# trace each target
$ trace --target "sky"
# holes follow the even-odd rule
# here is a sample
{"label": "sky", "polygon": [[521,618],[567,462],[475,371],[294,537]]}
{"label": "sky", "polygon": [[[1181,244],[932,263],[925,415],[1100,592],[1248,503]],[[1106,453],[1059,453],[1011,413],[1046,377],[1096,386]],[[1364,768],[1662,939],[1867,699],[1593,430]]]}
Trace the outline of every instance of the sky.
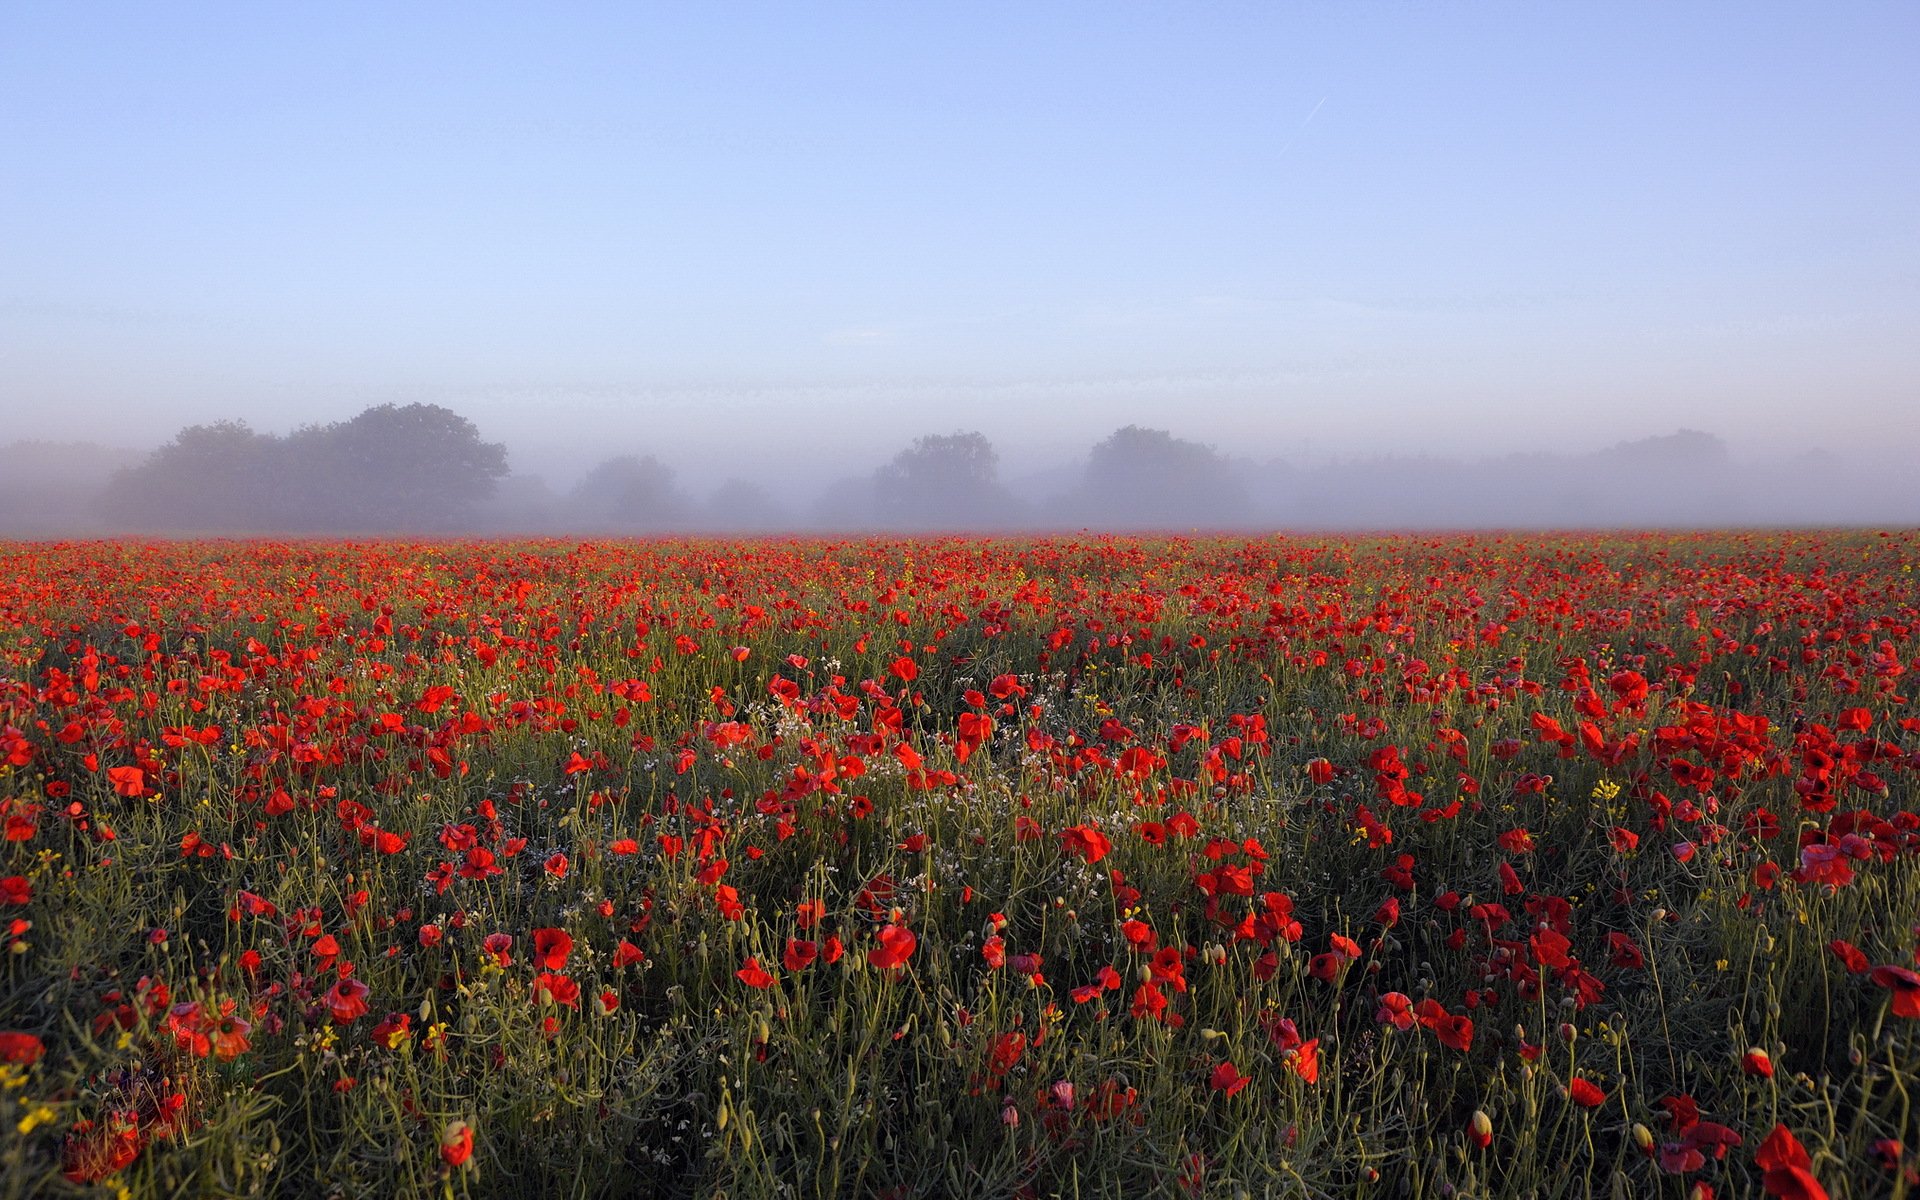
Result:
{"label": "sky", "polygon": [[561,480],[623,450],[740,472],[804,473],[879,462],[919,434],[980,429],[1014,472],[1073,457],[1120,425],[1140,422],[1253,457],[1317,462],[1382,454],[1582,450],[1691,426],[1761,457],[1816,445],[1872,458],[1920,443],[1919,4],[1728,3],[374,4],[85,4],[8,0],[0,25],[0,436],[154,446],[188,423],[233,417],[274,433],[385,403],[443,403],[511,447],[516,466]]}

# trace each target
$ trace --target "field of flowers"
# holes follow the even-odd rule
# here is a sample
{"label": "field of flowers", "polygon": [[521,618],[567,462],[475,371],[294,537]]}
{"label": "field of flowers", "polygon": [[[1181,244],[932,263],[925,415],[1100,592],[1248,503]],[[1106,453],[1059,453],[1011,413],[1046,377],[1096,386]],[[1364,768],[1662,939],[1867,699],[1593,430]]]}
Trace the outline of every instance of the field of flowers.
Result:
{"label": "field of flowers", "polygon": [[557,543],[114,543],[0,546],[0,971],[0,1195],[623,1196],[1902,1196],[1920,1188],[1920,535],[1813,534]]}

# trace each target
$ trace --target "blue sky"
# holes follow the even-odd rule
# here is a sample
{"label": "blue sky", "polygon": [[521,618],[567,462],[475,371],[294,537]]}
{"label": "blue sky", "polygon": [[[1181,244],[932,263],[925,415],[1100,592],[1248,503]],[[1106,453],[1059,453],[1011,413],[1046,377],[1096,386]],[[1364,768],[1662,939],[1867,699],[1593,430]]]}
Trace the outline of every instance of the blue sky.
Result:
{"label": "blue sky", "polygon": [[1118,425],[1137,420],[1264,458],[1593,446],[1693,425],[1760,455],[1814,443],[1871,454],[1920,437],[1920,93],[1920,4],[1174,4],[454,5],[69,4],[12,0],[0,14],[0,388],[11,435],[155,444],[185,422],[235,416],[276,431],[388,401],[446,403],[554,477],[626,448],[762,471],[800,462],[873,463],[920,433],[979,428],[1014,469],[1076,454]]}

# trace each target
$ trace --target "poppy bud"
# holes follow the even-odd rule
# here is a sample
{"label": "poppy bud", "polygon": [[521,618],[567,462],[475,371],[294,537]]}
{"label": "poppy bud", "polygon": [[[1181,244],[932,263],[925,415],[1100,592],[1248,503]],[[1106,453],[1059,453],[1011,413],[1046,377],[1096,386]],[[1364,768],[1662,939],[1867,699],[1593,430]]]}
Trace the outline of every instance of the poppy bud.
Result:
{"label": "poppy bud", "polygon": [[465,1120],[455,1119],[445,1125],[440,1137],[440,1156],[447,1167],[460,1167],[469,1161],[473,1147],[473,1129]]}
{"label": "poppy bud", "polygon": [[1654,1138],[1652,1132],[1643,1124],[1637,1122],[1632,1125],[1631,1133],[1636,1146],[1644,1153],[1649,1155],[1653,1154]]}
{"label": "poppy bud", "polygon": [[1490,1118],[1483,1110],[1475,1110],[1470,1119],[1468,1135],[1476,1147],[1483,1149],[1490,1145],[1492,1138],[1492,1123]]}
{"label": "poppy bud", "polygon": [[1765,1050],[1758,1048],[1749,1048],[1742,1057],[1741,1064],[1743,1072],[1748,1075],[1769,1078],[1773,1076],[1774,1068],[1769,1055]]}

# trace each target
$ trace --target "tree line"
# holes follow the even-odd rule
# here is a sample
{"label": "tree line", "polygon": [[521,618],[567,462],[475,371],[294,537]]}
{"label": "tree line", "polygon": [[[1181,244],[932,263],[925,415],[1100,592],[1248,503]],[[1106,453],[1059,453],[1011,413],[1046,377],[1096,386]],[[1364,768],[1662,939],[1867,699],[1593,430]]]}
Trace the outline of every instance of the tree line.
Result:
{"label": "tree line", "polygon": [[1094,446],[1076,483],[1045,505],[1021,499],[1002,481],[998,451],[981,432],[922,435],[871,473],[843,479],[805,507],[790,506],[754,481],[732,479],[701,501],[682,488],[672,467],[651,455],[621,454],[597,464],[563,495],[536,479],[510,475],[506,446],[485,441],[471,421],[440,405],[384,405],[367,409],[350,420],[274,435],[235,420],[188,426],[141,462],[113,473],[93,504],[97,514],[115,528],[162,533],[450,533],[481,530],[617,534],[704,530],[740,532],[797,528],[955,530],[1077,525],[1160,528],[1249,524],[1245,491],[1226,461],[1213,448],[1130,424]]}

